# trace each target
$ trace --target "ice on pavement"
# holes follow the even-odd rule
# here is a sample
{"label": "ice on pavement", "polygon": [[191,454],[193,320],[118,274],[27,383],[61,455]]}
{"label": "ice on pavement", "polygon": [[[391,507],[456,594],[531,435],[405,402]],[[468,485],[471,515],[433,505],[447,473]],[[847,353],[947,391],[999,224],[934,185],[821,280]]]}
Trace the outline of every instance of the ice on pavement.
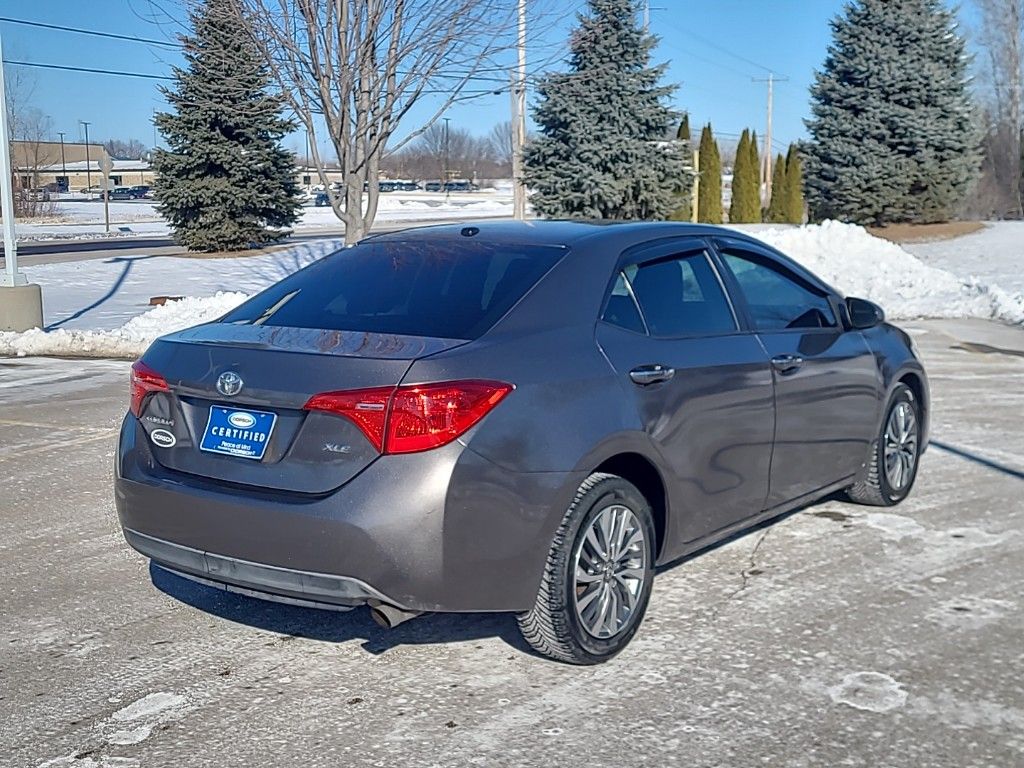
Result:
{"label": "ice on pavement", "polygon": [[843,704],[857,709],[878,713],[885,713],[901,707],[905,704],[908,695],[902,684],[887,674],[871,671],[863,671],[846,675],[838,685],[829,688],[828,693],[834,703]]}
{"label": "ice on pavement", "polygon": [[[42,284],[47,331],[31,331],[21,334],[0,332],[0,355],[55,355],[109,357],[138,357],[156,336],[216,318],[250,295],[340,246],[339,241],[324,240],[264,255],[222,259],[170,257],[125,257],[30,267],[29,279]],[[874,237],[861,227],[834,222],[799,227],[747,227],[743,228],[800,262],[844,293],[879,302],[890,318],[903,320],[924,317],[997,319],[1010,324],[1024,324],[1024,293],[1007,291],[993,281],[1002,277],[993,273],[991,284],[924,263],[897,244]],[[149,298],[158,294],[192,297],[147,311]],[[1008,249],[1002,223],[970,238],[987,235]],[[1012,257],[1002,258],[1008,280],[1017,274]],[[944,244],[947,253],[954,253],[959,238]]]}

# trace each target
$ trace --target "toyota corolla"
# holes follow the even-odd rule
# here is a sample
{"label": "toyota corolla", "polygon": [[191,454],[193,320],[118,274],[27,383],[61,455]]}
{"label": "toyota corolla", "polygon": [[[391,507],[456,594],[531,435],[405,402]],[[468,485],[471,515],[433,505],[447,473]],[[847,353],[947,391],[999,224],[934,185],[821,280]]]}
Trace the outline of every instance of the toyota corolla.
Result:
{"label": "toyota corolla", "polygon": [[837,491],[856,502],[892,506],[908,496],[927,440],[928,386],[910,339],[868,301],[843,296],[803,267],[753,238],[726,229],[681,224],[493,223],[422,228],[370,237],[292,274],[218,320],[159,338],[132,368],[130,410],[123,421],[116,467],[116,505],[126,540],[159,566],[195,580],[267,599],[340,609],[365,605],[388,627],[424,612],[515,612],[526,640],[543,655],[582,665],[604,661],[623,649],[638,630],[651,596],[655,568]]}

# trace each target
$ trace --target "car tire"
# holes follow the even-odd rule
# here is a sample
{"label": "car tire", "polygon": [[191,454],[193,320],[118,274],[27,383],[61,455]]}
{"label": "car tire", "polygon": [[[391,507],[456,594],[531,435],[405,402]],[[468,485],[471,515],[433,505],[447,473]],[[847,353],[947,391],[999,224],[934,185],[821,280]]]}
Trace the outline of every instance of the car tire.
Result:
{"label": "car tire", "polygon": [[518,624],[527,643],[540,654],[556,660],[579,665],[591,665],[607,661],[625,648],[636,633],[643,619],[649,600],[654,576],[655,530],[650,504],[635,486],[619,476],[594,472],[580,486],[553,539],[535,604],[529,611],[518,616]]}
{"label": "car tire", "polygon": [[[890,397],[878,435],[871,445],[866,476],[845,491],[845,495],[849,501],[867,506],[893,506],[903,501],[910,492],[916,479],[921,450],[920,439],[920,406],[912,390],[905,385],[899,383]],[[894,429],[894,425],[909,423],[909,434],[901,434],[906,430]],[[903,453],[903,458],[893,458],[893,450]],[[894,472],[893,467],[900,462],[902,466]]]}

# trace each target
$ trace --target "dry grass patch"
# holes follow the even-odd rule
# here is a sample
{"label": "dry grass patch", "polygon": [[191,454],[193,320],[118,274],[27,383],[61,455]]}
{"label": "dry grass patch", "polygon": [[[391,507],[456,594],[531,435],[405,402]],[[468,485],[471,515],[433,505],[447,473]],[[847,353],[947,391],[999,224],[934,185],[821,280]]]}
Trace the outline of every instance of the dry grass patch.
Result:
{"label": "dry grass patch", "polygon": [[938,241],[951,239],[974,233],[984,228],[984,223],[976,221],[956,221],[937,224],[896,224],[883,227],[870,227],[866,229],[873,235],[900,244]]}

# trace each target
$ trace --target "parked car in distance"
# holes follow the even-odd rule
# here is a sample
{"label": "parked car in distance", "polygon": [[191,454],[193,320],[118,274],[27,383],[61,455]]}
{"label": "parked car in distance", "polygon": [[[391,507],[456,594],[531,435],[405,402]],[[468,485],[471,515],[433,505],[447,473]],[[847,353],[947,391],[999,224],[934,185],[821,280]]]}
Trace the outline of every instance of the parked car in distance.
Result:
{"label": "parked car in distance", "polygon": [[320,190],[314,193],[313,202],[316,207],[331,206],[331,201],[328,192]]}
{"label": "parked car in distance", "polygon": [[104,195],[110,200],[131,200],[135,198],[131,187],[117,186],[101,194],[101,200]]}
{"label": "parked car in distance", "polygon": [[93,185],[88,187],[82,188],[79,189],[79,193],[87,195],[101,194],[103,191],[103,187],[100,185]]}
{"label": "parked car in distance", "polygon": [[478,186],[467,180],[453,180],[445,183],[444,188],[446,192],[469,192],[478,190]]}
{"label": "parked car in distance", "polygon": [[573,664],[594,664],[618,654],[639,630],[657,569],[832,493],[866,505],[895,506],[910,494],[928,437],[929,399],[926,374],[909,337],[869,301],[843,296],[805,268],[749,235],[707,225],[530,221],[435,226],[370,236],[289,276],[215,321],[162,337],[132,366],[130,408],[122,423],[116,461],[115,502],[127,542],[159,566],[189,578],[268,599],[345,609],[368,604],[376,621],[390,627],[424,612],[514,611],[525,640],[541,654]]}
{"label": "parked car in distance", "polygon": [[438,192],[442,190],[442,186],[441,182],[437,181],[427,181],[424,186],[425,191],[430,192]]}
{"label": "parked car in distance", "polygon": [[133,199],[144,199],[150,197],[151,187],[147,185],[138,185],[130,187],[130,192]]}
{"label": "parked car in distance", "polygon": [[49,190],[45,188],[34,188],[30,189],[24,189],[20,191],[20,196],[25,200],[37,202],[47,202],[51,199]]}
{"label": "parked car in distance", "polygon": [[399,188],[402,191],[418,191],[424,189],[419,183],[411,181],[403,181],[398,183]]}

